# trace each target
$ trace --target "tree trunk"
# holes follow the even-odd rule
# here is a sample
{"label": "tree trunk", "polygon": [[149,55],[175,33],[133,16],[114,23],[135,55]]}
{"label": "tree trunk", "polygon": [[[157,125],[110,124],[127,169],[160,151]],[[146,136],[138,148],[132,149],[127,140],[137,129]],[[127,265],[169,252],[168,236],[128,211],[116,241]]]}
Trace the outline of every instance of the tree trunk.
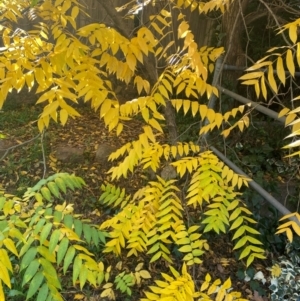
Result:
{"label": "tree trunk", "polygon": [[[233,1],[228,10],[224,13],[222,21],[222,27],[225,34],[225,40],[224,45],[226,53],[224,59],[224,63],[238,67],[246,66],[246,59],[241,39],[242,35],[245,30],[244,22],[243,17],[243,13],[248,3],[248,0],[237,0]],[[241,74],[241,72],[228,71],[230,72],[223,72],[223,79],[230,82],[234,87],[238,78]]]}
{"label": "tree trunk", "polygon": [[[121,17],[116,10],[112,1],[104,0],[98,0],[98,1],[106,11],[108,15],[112,20],[116,29],[125,37],[129,39],[131,30]],[[164,114],[169,135],[169,139],[170,143],[175,144],[177,140],[178,135],[177,134],[177,130],[174,109],[170,102],[170,100],[166,100],[166,106],[164,109]],[[157,82],[158,78],[156,67],[156,61],[154,57],[144,57],[144,66],[147,72],[147,79],[152,87]]]}

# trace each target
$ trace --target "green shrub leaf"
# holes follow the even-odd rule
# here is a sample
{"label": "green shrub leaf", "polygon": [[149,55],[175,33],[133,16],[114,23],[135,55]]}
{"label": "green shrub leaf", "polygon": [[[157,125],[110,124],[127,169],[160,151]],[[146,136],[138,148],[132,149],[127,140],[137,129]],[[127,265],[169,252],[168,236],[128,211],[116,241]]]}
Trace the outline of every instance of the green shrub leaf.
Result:
{"label": "green shrub leaf", "polygon": [[25,268],[35,259],[37,252],[37,248],[35,247],[31,247],[25,254],[21,262],[20,269],[21,271]]}
{"label": "green shrub leaf", "polygon": [[36,274],[35,275],[31,281],[29,287],[26,298],[26,300],[30,299],[34,294],[36,294],[41,285],[44,280],[44,276],[42,271],[41,271]]}
{"label": "green shrub leaf", "polygon": [[27,282],[31,280],[37,272],[40,266],[40,264],[38,260],[36,259],[30,263],[25,272],[23,278],[22,286],[24,286]]}
{"label": "green shrub leaf", "polygon": [[67,251],[69,243],[69,241],[65,236],[61,241],[59,245],[59,247],[57,253],[57,264],[59,265],[63,259]]}

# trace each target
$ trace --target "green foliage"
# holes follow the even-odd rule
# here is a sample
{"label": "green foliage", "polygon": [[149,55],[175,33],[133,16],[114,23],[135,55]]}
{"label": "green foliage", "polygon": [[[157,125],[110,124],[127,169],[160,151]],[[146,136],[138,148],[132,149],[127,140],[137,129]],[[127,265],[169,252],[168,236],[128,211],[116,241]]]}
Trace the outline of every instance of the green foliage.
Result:
{"label": "green foliage", "polygon": [[[103,264],[96,262],[95,257],[87,248],[92,245],[98,248],[104,243],[106,234],[87,222],[81,220],[81,216],[73,214],[73,205],[65,202],[58,204],[53,208],[53,197],[60,198],[67,192],[66,188],[81,188],[84,183],[82,179],[72,175],[61,173],[40,181],[33,188],[29,188],[22,199],[2,193],[0,199],[1,221],[0,225],[1,239],[1,260],[0,291],[1,299],[5,300],[5,286],[12,290],[19,278],[21,290],[26,296],[26,300],[32,299],[37,300],[63,300],[60,291],[62,287],[61,278],[71,272],[73,285],[79,283],[81,290],[87,282],[94,286],[101,284],[104,278]],[[19,269],[15,269],[14,265],[19,265]]]}

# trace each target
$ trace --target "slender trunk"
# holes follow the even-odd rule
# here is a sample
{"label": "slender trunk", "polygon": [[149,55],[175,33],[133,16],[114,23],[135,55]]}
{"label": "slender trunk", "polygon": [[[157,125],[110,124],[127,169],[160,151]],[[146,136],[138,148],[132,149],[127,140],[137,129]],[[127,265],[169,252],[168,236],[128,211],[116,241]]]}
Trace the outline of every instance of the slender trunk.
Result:
{"label": "slender trunk", "polygon": [[[224,44],[225,48],[226,54],[224,58],[224,63],[229,65],[240,66],[246,66],[246,60],[241,39],[242,35],[245,30],[245,25],[243,17],[243,13],[247,5],[248,0],[234,0],[228,10],[224,13],[222,23],[223,31],[226,35],[226,39]],[[234,72],[230,71],[225,73],[224,74],[225,79],[233,84],[237,83],[237,78],[240,76],[240,72]]]}
{"label": "slender trunk", "polygon": [[[131,30],[118,13],[115,8],[112,1],[106,0],[98,0],[98,1],[106,11],[109,16],[113,21],[116,29],[125,37],[129,39]],[[166,100],[166,106],[164,109],[164,114],[166,121],[167,128],[169,133],[169,139],[170,143],[175,144],[177,140],[178,135],[177,134],[177,130],[175,118],[175,114],[174,109],[170,101],[171,100]],[[156,62],[155,58],[148,57],[144,57],[144,66],[147,72],[148,80],[151,86],[154,86],[158,79],[157,71],[156,66]]]}

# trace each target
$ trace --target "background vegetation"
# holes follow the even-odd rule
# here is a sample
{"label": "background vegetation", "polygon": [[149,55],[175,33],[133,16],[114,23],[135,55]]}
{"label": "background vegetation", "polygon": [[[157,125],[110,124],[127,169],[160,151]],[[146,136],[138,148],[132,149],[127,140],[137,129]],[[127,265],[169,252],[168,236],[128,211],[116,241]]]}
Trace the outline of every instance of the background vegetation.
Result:
{"label": "background vegetation", "polygon": [[[0,91],[0,180],[0,300],[227,300],[298,300],[300,284],[299,273],[299,222],[298,157],[299,135],[297,70],[300,65],[300,45],[298,41],[299,9],[297,2],[289,1],[238,0],[232,1],[110,1],[17,1],[3,1],[1,8]],[[261,195],[249,189],[254,180],[287,207],[281,213],[269,205]],[[213,150],[218,150],[243,169],[245,175],[238,172]]]}

